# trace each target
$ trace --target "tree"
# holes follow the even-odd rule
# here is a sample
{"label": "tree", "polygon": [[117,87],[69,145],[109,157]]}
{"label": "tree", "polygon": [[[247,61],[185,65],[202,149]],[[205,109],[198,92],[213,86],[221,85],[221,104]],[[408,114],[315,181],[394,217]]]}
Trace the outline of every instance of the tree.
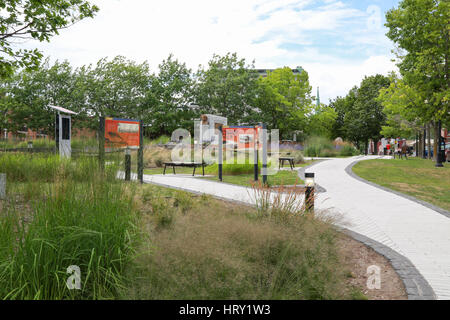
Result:
{"label": "tree", "polygon": [[0,79],[12,74],[15,68],[20,67],[37,68],[42,55],[38,50],[24,50],[15,48],[15,41],[25,39],[34,39],[40,41],[49,41],[50,37],[58,33],[61,29],[66,28],[75,23],[87,17],[93,17],[98,10],[98,7],[84,0],[20,0],[0,0],[0,7],[1,11],[0,18]]}
{"label": "tree", "polygon": [[235,124],[244,124],[248,123],[254,119],[255,111],[253,106],[257,88],[256,80],[258,76],[254,70],[254,66],[246,64],[245,59],[239,59],[235,53],[229,53],[223,57],[216,55],[209,61],[207,69],[200,67],[197,75],[197,82],[195,92],[195,103],[199,105],[201,112],[217,114],[228,118],[228,123]]}
{"label": "tree", "polygon": [[90,123],[91,127],[96,128],[98,123],[98,116],[105,116],[138,119],[143,119],[147,117],[150,109],[149,90],[152,84],[153,77],[150,73],[147,62],[138,64],[121,56],[117,56],[113,60],[109,61],[104,58],[98,61],[95,67],[91,65],[82,67],[76,71],[77,85],[77,90],[80,96],[84,97],[84,105],[80,111]]}
{"label": "tree", "polygon": [[75,81],[70,64],[66,61],[61,63],[57,61],[51,67],[47,59],[39,68],[38,70],[30,71],[25,70],[13,76],[10,81],[4,82],[5,88],[10,107],[7,111],[8,121],[5,126],[14,132],[26,128],[52,135],[54,131],[54,111],[47,106],[51,105],[55,105],[78,111],[83,101],[78,101],[74,98],[75,88]]}
{"label": "tree", "polygon": [[332,138],[336,138],[338,137],[346,139],[347,137],[347,133],[345,129],[345,115],[353,106],[356,100],[357,93],[358,87],[354,86],[345,97],[338,97],[330,102],[330,108],[333,108],[337,116],[331,130]]}
{"label": "tree", "polygon": [[256,101],[256,105],[260,111],[259,118],[271,128],[280,130],[280,137],[285,137],[294,131],[306,131],[307,125],[307,115],[311,112],[312,108],[311,87],[309,83],[309,77],[307,72],[303,70],[301,74],[295,75],[289,67],[280,68],[268,73],[266,77],[262,77],[258,79],[259,90]]}
{"label": "tree", "polygon": [[333,129],[333,136],[341,135],[341,137],[351,141],[359,148],[364,144],[367,146],[369,139],[373,139],[376,143],[382,137],[381,132],[382,126],[385,125],[386,116],[383,112],[383,107],[381,103],[378,99],[379,93],[381,89],[389,86],[390,81],[387,77],[380,75],[365,77],[362,81],[359,88],[355,87],[351,89],[345,98],[338,98],[330,104],[337,112],[336,124]]}
{"label": "tree", "polygon": [[383,111],[387,117],[386,125],[383,126],[382,133],[384,136],[395,137],[407,137],[412,135],[416,131],[423,130],[422,112],[426,112],[426,106],[423,102],[424,98],[421,93],[407,85],[397,74],[393,73],[390,76],[390,85],[380,91],[378,99],[383,106]]}
{"label": "tree", "polygon": [[315,106],[313,114],[310,115],[308,119],[308,134],[312,136],[321,136],[329,138],[333,138],[333,128],[338,115],[336,111],[333,107],[320,104],[319,106]]}
{"label": "tree", "polygon": [[151,90],[147,99],[152,107],[148,113],[146,118],[148,123],[150,124],[149,131],[152,135],[171,134],[176,128],[193,128],[193,119],[197,111],[191,107],[193,100],[193,78],[191,70],[187,68],[185,64],[173,59],[173,55],[168,55],[170,56],[159,65],[159,72],[153,80]]}
{"label": "tree", "polygon": [[419,93],[422,100],[414,105],[410,104],[405,108],[415,108],[424,127],[434,126],[434,137],[439,136],[437,121],[450,122],[450,109],[449,105],[450,97],[449,61],[450,55],[450,2],[437,0],[402,0],[397,8],[390,10],[386,15],[386,25],[389,29],[387,35],[398,47],[397,57],[399,61],[398,66],[404,83],[414,91]]}

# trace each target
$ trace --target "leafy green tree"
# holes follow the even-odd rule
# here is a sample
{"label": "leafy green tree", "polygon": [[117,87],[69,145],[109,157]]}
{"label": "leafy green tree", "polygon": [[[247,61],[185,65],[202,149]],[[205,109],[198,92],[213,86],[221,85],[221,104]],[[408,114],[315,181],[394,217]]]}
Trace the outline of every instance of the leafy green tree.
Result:
{"label": "leafy green tree", "polygon": [[210,113],[227,117],[230,124],[245,124],[254,121],[255,111],[253,106],[256,95],[257,87],[256,80],[258,76],[254,69],[254,65],[247,65],[244,59],[239,59],[235,53],[229,53],[224,56],[214,55],[212,59],[209,61],[207,69],[201,67],[196,75],[197,81],[195,92],[195,103],[200,106],[200,110],[205,113]]}
{"label": "leafy green tree", "polygon": [[389,78],[378,74],[378,75],[367,77],[364,78],[357,92],[356,99],[353,105],[345,115],[344,122],[347,137],[359,147],[363,142],[367,147],[369,138],[375,141],[375,146],[381,138],[381,130],[386,120],[386,116],[383,112],[383,106],[377,99],[382,88],[388,87],[390,82]]}
{"label": "leafy green tree", "polygon": [[78,21],[88,17],[93,17],[98,10],[98,7],[84,0],[7,0],[9,1],[0,0],[0,53],[0,78],[3,78],[13,73],[15,68],[20,67],[37,68],[42,55],[38,50],[25,50],[15,48],[15,41],[25,39],[32,39],[40,41],[49,41],[50,37],[58,33],[60,29],[66,28]]}
{"label": "leafy green tree", "polygon": [[329,138],[333,138],[333,128],[338,115],[335,109],[332,107],[321,104],[314,107],[314,111],[308,118],[308,134],[312,136],[320,136]]}
{"label": "leafy green tree", "polygon": [[145,117],[146,121],[149,125],[149,133],[154,136],[163,134],[170,135],[176,128],[193,128],[193,118],[198,115],[198,111],[192,108],[193,98],[193,88],[194,82],[191,70],[187,68],[185,64],[180,62],[169,55],[170,56],[159,65],[159,72],[154,79],[148,97],[147,95],[148,103],[151,108]]}
{"label": "leafy green tree", "polygon": [[268,73],[266,77],[262,77],[258,79],[258,95],[256,101],[256,105],[259,111],[259,119],[267,124],[269,128],[280,129],[280,137],[286,138],[294,131],[306,131],[308,121],[307,116],[311,112],[312,108],[311,85],[310,87],[308,74],[305,70],[301,74],[295,75],[289,67],[280,68]]}
{"label": "leafy green tree", "polygon": [[95,67],[91,65],[82,67],[76,71],[76,84],[77,94],[84,98],[84,105],[80,110],[87,120],[91,127],[96,128],[98,124],[98,118],[99,116],[141,119],[148,117],[148,112],[151,107],[149,98],[149,89],[153,81],[153,77],[150,73],[147,62],[138,64],[121,56],[117,56],[113,60],[109,61],[104,58],[98,61]]}
{"label": "leafy green tree", "polygon": [[449,84],[450,32],[450,2],[446,0],[402,0],[398,7],[391,10],[386,14],[386,25],[389,29],[387,35],[398,47],[397,55],[399,60],[398,67],[405,83],[412,88],[420,93],[424,100],[418,106],[423,122],[434,120],[444,120],[448,118],[450,113],[449,105],[450,95]]}
{"label": "leafy green tree", "polygon": [[47,59],[38,70],[32,71],[24,70],[16,75],[8,82],[3,82],[8,93],[9,104],[10,108],[7,112],[8,121],[6,126],[9,130],[16,131],[26,128],[39,132],[52,135],[54,131],[54,123],[55,115],[53,110],[49,108],[49,105],[55,105],[78,111],[82,102],[74,100],[75,82],[70,64],[66,61],[61,63],[57,61],[52,67]]}
{"label": "leafy green tree", "polygon": [[392,73],[390,77],[390,85],[386,88],[380,89],[378,100],[384,106],[383,112],[387,115],[386,125],[383,126],[381,133],[387,137],[408,137],[414,134],[416,131],[423,130],[424,121],[422,120],[423,112],[426,112],[426,106],[423,102],[424,98],[419,91],[413,89],[394,73]]}
{"label": "leafy green tree", "polygon": [[330,106],[335,109],[337,115],[335,124],[332,130],[333,137],[340,136],[345,139],[353,142],[360,149],[365,143],[366,147],[369,139],[373,139],[375,143],[382,137],[381,133],[382,127],[386,121],[386,116],[383,110],[383,105],[378,99],[380,90],[389,86],[390,82],[389,78],[381,75],[374,75],[376,76],[365,77],[362,81],[359,88],[355,87],[351,89],[345,98],[339,97],[331,102]]}

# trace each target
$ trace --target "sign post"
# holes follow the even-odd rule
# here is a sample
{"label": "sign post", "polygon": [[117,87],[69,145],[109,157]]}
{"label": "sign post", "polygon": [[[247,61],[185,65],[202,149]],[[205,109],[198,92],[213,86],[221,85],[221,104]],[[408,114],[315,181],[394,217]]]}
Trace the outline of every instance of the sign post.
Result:
{"label": "sign post", "polygon": [[138,160],[138,178],[141,184],[143,183],[143,123],[141,119],[139,122],[139,141]]}
{"label": "sign post", "polygon": [[268,153],[267,148],[267,129],[265,124],[261,123],[260,125],[262,130],[261,131],[260,138],[261,136],[260,142],[262,139],[262,171],[263,181],[263,185],[267,184],[267,157]]}
{"label": "sign post", "polygon": [[222,171],[223,169],[223,138],[222,125],[220,125],[219,128],[220,133],[218,139],[218,162],[219,180],[222,181],[223,181]]}
{"label": "sign post", "polygon": [[103,172],[105,164],[105,118],[100,116],[99,121],[99,129],[98,133],[99,145],[99,164],[100,168]]}
{"label": "sign post", "polygon": [[254,130],[254,144],[254,181],[258,181],[258,151],[259,145],[257,137],[257,128],[255,125]]}

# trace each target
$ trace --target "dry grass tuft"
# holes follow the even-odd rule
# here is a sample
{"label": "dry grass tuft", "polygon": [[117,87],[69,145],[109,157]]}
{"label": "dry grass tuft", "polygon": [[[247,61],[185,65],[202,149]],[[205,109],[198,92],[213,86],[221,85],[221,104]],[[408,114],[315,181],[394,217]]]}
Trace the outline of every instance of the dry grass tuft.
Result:
{"label": "dry grass tuft", "polygon": [[[155,186],[145,185],[142,194],[153,195],[141,205],[146,208],[142,230],[147,234],[149,245],[144,245],[138,250],[139,254],[132,274],[135,281],[126,296],[133,299],[335,299],[348,297],[344,273],[341,269],[335,241],[337,232],[328,224],[315,218],[311,215],[284,215],[282,219],[261,215],[253,208],[217,200],[204,196],[193,196],[183,192],[159,188]],[[173,218],[170,225],[162,226],[159,220],[159,211],[154,209],[156,199],[162,199]]]}

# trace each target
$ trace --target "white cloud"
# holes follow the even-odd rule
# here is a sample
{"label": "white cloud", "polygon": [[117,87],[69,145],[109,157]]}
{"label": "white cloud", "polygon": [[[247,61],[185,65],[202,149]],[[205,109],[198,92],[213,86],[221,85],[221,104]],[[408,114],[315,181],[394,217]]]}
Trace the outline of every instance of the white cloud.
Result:
{"label": "white cloud", "polygon": [[[250,61],[256,59],[256,68],[273,68],[287,65],[293,67],[301,65],[309,72],[313,87],[320,85],[324,102],[336,94],[342,94],[354,85],[358,84],[364,73],[380,69],[384,71],[390,68],[388,43],[381,30],[365,30],[365,23],[368,13],[351,7],[339,1],[289,0],[190,0],[95,0],[101,10],[95,18],[82,21],[51,39],[51,43],[42,44],[31,42],[26,46],[37,46],[53,59],[66,60],[77,66],[96,62],[101,58],[122,55],[139,62],[147,60],[153,69],[171,53],[195,70],[199,64],[206,64],[213,53],[222,54],[234,52]],[[358,59],[348,58],[339,53],[314,46],[317,36],[324,35],[341,40],[340,50],[360,51],[361,55]],[[287,42],[303,46],[297,50],[288,50],[280,47]],[[350,28],[359,22],[361,28]]]}

